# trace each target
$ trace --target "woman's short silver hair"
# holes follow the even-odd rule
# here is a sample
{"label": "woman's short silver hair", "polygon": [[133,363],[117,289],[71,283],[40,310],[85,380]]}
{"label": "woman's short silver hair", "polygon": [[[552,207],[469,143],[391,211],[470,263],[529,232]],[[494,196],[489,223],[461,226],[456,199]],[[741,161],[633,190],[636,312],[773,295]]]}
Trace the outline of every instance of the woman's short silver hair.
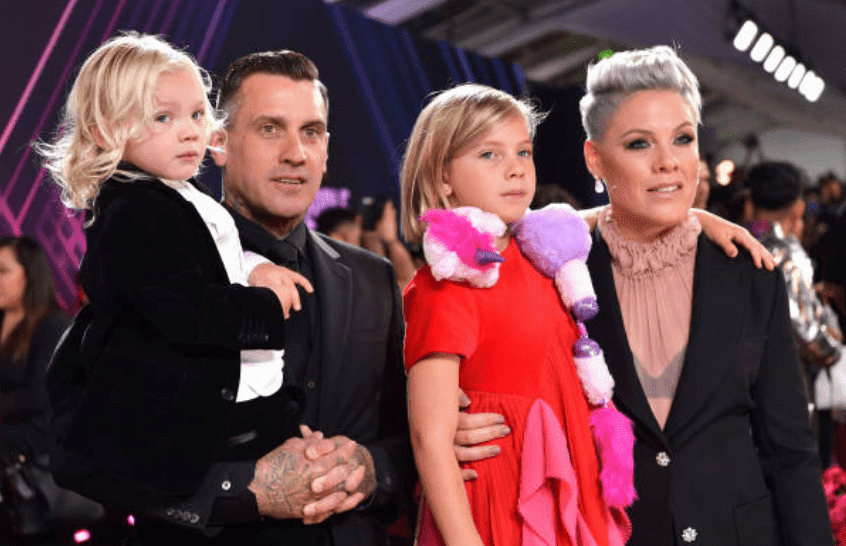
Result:
{"label": "woman's short silver hair", "polygon": [[602,140],[609,121],[623,101],[636,92],[647,90],[670,90],[678,92],[692,108],[697,125],[701,117],[701,97],[699,91],[697,78],[673,49],[667,46],[656,46],[652,48],[619,52],[588,67],[586,82],[586,93],[579,102],[583,127],[589,140]]}

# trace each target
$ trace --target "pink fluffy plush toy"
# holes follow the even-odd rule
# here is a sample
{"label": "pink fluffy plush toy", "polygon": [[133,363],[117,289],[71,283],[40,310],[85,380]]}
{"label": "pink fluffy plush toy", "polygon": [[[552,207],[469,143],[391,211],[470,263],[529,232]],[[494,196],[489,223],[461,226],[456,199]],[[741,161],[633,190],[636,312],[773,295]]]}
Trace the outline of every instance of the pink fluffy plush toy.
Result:
{"label": "pink fluffy plush toy", "polygon": [[[591,240],[587,225],[569,205],[551,205],[539,211],[531,211],[510,227],[523,253],[544,274],[554,279],[563,302],[572,312],[581,333],[573,348],[574,360],[583,390],[592,407],[590,419],[602,464],[600,479],[603,487],[603,497],[609,506],[624,508],[630,505],[636,497],[633,481],[633,449],[634,439],[631,422],[611,404],[614,383],[605,363],[603,354],[598,344],[587,336],[584,321],[594,317],[598,311],[596,297],[585,262],[590,250]],[[462,207],[450,210],[432,209],[420,218],[429,224],[423,238],[424,253],[435,278],[468,282],[477,287],[491,287],[496,283],[502,258],[493,245],[495,238],[505,234],[506,226],[499,217],[472,207]]]}
{"label": "pink fluffy plush toy", "polygon": [[495,238],[503,235],[507,228],[503,221],[497,216],[474,207],[461,207],[450,210],[430,209],[420,219],[428,224],[423,239],[423,251],[435,280],[449,280],[464,281],[481,288],[488,288],[494,285],[498,279],[499,264],[505,260],[497,251],[494,245]]}

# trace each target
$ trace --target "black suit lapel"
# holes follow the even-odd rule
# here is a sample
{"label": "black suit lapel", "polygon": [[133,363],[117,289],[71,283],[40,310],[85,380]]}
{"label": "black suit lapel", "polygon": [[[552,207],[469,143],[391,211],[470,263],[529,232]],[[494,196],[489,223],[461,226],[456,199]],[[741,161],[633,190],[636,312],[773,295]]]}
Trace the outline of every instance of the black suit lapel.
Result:
{"label": "black suit lapel", "polygon": [[587,261],[596,293],[600,310],[597,316],[587,322],[589,335],[600,344],[610,371],[615,381],[614,400],[618,407],[644,429],[650,432],[659,442],[664,443],[662,432],[649,405],[634,367],[632,352],[628,343],[612,271],[611,258],[608,248],[601,236],[600,230],[595,229],[593,244]]}
{"label": "black suit lapel", "polygon": [[744,291],[742,268],[735,264],[701,234],[698,242],[694,277],[690,332],[683,369],[664,431],[668,439],[679,433],[699,413],[719,387],[731,363],[736,361],[734,353],[741,345],[737,342],[743,331],[743,325],[745,320],[744,307],[736,305],[736,300]]}
{"label": "black suit lapel", "polygon": [[329,411],[340,406],[335,398],[335,386],[339,385],[338,375],[345,364],[344,356],[349,335],[352,312],[352,273],[350,268],[339,260],[340,256],[332,247],[315,234],[309,230],[308,235],[311,239],[314,261],[315,291],[319,303],[322,346],[321,351],[320,375],[321,379],[320,403],[322,427],[337,421],[336,415],[330,417]]}

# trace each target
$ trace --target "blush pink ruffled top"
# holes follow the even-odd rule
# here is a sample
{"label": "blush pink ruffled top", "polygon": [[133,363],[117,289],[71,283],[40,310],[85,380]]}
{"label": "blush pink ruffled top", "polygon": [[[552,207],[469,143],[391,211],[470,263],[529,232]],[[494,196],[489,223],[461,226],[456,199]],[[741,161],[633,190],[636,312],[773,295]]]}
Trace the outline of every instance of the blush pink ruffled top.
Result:
{"label": "blush pink ruffled top", "polygon": [[701,227],[696,217],[691,214],[686,221],[659,239],[647,243],[635,242],[625,239],[613,222],[613,212],[610,206],[601,213],[598,226],[611,254],[614,279],[628,341],[634,357],[636,370],[645,394],[658,423],[662,428],[666,422],[681,372],[687,347],[691,314],[694,270],[697,240]]}

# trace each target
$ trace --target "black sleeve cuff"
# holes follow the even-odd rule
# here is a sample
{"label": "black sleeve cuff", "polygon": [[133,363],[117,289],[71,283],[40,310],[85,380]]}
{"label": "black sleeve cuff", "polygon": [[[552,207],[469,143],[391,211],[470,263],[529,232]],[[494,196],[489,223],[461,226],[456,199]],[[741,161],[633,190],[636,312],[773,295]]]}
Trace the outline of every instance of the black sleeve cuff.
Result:
{"label": "black sleeve cuff", "polygon": [[224,465],[218,485],[218,490],[211,511],[208,524],[212,526],[219,526],[236,523],[251,523],[261,521],[255,496],[248,487],[253,479],[256,465],[255,461],[231,463]]}

